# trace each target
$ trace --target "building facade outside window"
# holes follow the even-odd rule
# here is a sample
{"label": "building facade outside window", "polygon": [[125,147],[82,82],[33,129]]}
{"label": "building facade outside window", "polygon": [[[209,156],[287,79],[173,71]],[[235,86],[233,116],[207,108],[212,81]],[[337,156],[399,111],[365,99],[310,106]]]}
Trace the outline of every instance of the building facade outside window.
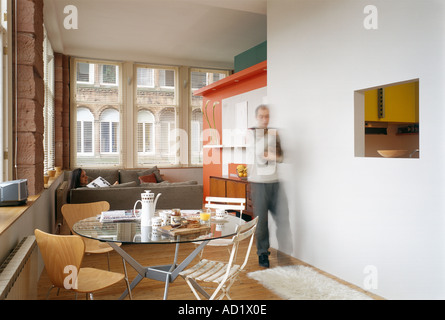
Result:
{"label": "building facade outside window", "polygon": [[[225,70],[211,70],[182,67],[110,62],[75,59],[72,65],[73,77],[73,113],[77,118],[72,123],[72,134],[75,141],[72,160],[73,166],[88,167],[147,167],[155,165],[167,166],[190,165],[202,166],[202,97],[193,97],[194,91],[227,76],[229,72]],[[180,75],[183,80],[185,75],[186,79],[181,84],[187,83],[187,90],[178,87]],[[132,160],[126,160],[126,154],[133,154]],[[183,151],[187,156],[188,162],[184,163]],[[188,122],[187,129],[183,128],[184,120]]]}

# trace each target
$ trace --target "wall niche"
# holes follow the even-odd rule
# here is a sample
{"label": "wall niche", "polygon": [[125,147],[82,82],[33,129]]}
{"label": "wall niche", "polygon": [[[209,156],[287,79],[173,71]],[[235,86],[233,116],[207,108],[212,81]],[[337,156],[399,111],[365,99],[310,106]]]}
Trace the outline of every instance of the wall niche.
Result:
{"label": "wall niche", "polygon": [[411,80],[358,90],[354,92],[355,115],[355,157],[404,158],[420,158],[419,133],[419,79]]}

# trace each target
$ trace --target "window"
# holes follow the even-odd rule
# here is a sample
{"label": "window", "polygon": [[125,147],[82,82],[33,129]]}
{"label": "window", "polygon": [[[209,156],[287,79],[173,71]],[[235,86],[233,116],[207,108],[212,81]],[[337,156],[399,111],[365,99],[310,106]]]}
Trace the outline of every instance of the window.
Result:
{"label": "window", "polygon": [[354,115],[355,133],[355,157],[362,157],[393,158],[420,158],[419,131],[419,79],[412,79],[395,83],[385,84],[375,87],[358,90],[354,92],[355,116]]}
{"label": "window", "polygon": [[159,141],[159,150],[160,158],[159,160],[163,162],[166,161],[168,162],[171,158],[175,156],[175,151],[176,147],[175,142],[176,142],[175,135],[175,113],[173,108],[167,108],[161,111],[160,118],[160,129],[161,135]]}
{"label": "window", "polygon": [[100,115],[100,153],[118,153],[119,135],[119,111],[112,109],[107,109]]}
{"label": "window", "polygon": [[92,84],[94,81],[94,65],[92,64],[80,62],[77,65],[77,78],[76,78],[78,83]]}
{"label": "window", "polygon": [[44,28],[43,56],[44,64],[44,109],[43,113],[44,119],[44,133],[43,137],[44,157],[44,172],[54,168],[55,164],[55,134],[54,111],[54,55],[51,45],[47,38],[46,29]]}
{"label": "window", "polygon": [[[1,0],[0,5],[0,22],[1,20],[0,29],[0,48],[3,50],[0,50],[0,149],[2,152],[8,150],[6,142],[8,140],[7,138],[8,130],[7,121],[5,115],[7,115],[7,100],[8,87],[7,83],[8,79],[8,70],[7,57],[4,53],[3,48],[7,47],[7,39],[8,39],[6,15],[7,13],[7,0]],[[0,182],[8,179],[7,178],[6,162],[2,155],[0,158]]]}
{"label": "window", "polygon": [[137,68],[137,86],[140,87],[150,87],[150,88],[154,87],[154,71],[153,69],[145,68]]}
{"label": "window", "polygon": [[175,72],[172,70],[160,70],[159,72],[159,76],[160,86],[164,88],[169,88],[173,89],[175,85]]}
{"label": "window", "polygon": [[229,75],[227,71],[200,69],[191,69],[190,79],[191,77],[191,91],[190,96],[191,114],[192,114],[190,126],[191,127],[190,134],[191,154],[190,158],[191,164],[198,165],[202,165],[202,139],[203,141],[202,132],[203,127],[202,120],[202,105],[203,101],[201,96],[194,96],[193,93],[197,90],[224,78]]}
{"label": "window", "polygon": [[155,152],[154,143],[155,142],[154,135],[154,126],[155,122],[153,113],[147,110],[142,110],[138,112],[137,134],[138,136],[138,153],[142,156],[145,154],[152,154]]}
{"label": "window", "polygon": [[106,85],[118,85],[118,70],[117,66],[113,65],[101,65],[101,75],[100,73],[101,79],[101,84]]}
{"label": "window", "polygon": [[77,152],[78,156],[87,155],[92,156],[94,149],[94,133],[93,131],[94,117],[90,110],[81,106],[80,108],[77,108]]}
{"label": "window", "polygon": [[122,165],[123,160],[120,153],[121,129],[121,103],[122,99],[119,72],[120,65],[116,63],[110,63],[94,62],[83,60],[76,60],[73,64],[76,80],[74,83],[74,113],[77,118],[73,123],[72,133],[74,142],[76,159],[73,159],[73,166],[107,167],[109,166]]}
{"label": "window", "polygon": [[202,140],[203,116],[203,112],[199,109],[195,108],[192,112],[191,127],[191,164],[202,164],[203,155],[202,144]]}
{"label": "window", "polygon": [[[72,146],[75,157],[72,161],[72,166],[105,167],[119,166],[124,167],[150,167],[154,165],[168,166],[187,165],[202,165],[202,97],[192,95],[194,91],[227,76],[230,72],[223,70],[195,69],[187,67],[159,66],[126,62],[122,63],[95,61],[75,58],[72,63],[73,93],[72,104],[74,119],[71,132],[74,142]],[[189,84],[190,89],[184,90],[183,84]],[[134,81],[128,81],[131,74]],[[124,72],[126,79],[122,79]],[[177,85],[181,81],[181,88]]]}
{"label": "window", "polygon": [[[140,65],[135,66],[138,82],[136,89],[135,102],[138,112],[137,143],[137,160],[138,166],[146,166],[162,164],[173,165],[178,164],[178,159],[175,152],[176,148],[175,138],[177,126],[177,120],[176,115],[179,109],[176,86],[177,68],[162,68]],[[142,121],[144,116],[147,121]],[[149,110],[150,116],[148,116],[147,110]]]}

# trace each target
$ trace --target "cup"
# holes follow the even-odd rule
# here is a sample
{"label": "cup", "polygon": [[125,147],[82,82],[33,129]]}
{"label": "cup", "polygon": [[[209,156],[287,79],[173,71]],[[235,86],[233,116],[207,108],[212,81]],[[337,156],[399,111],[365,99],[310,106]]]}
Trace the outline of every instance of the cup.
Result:
{"label": "cup", "polygon": [[226,211],[223,209],[217,209],[216,212],[216,218],[219,219],[224,219],[225,215],[226,215]]}
{"label": "cup", "polygon": [[181,215],[180,210],[179,208],[176,208],[172,209],[172,215],[176,216],[180,216]]}
{"label": "cup", "polygon": [[62,167],[61,166],[57,166],[56,168],[55,166],[55,170],[58,175],[62,170]]}
{"label": "cup", "polygon": [[48,170],[48,176],[50,177],[54,177],[56,172],[55,170]]}
{"label": "cup", "polygon": [[156,230],[160,227],[162,226],[162,218],[158,217],[153,217],[152,220],[152,230]]}
{"label": "cup", "polygon": [[49,180],[49,175],[44,175],[44,183],[45,185],[48,184]]}
{"label": "cup", "polygon": [[159,216],[162,220],[162,226],[170,225],[171,214],[172,212],[168,210],[164,210],[159,213]]}
{"label": "cup", "polygon": [[201,213],[200,211],[200,220],[205,222],[209,220],[211,215],[210,212],[206,211],[202,211]]}

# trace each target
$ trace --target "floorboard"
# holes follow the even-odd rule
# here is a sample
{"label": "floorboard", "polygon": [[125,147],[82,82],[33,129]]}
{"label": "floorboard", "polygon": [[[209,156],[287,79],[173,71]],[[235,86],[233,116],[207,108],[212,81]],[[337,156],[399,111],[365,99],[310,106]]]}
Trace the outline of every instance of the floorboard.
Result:
{"label": "floorboard", "polygon": [[[259,266],[254,246],[250,254],[248,263],[245,269],[230,291],[232,299],[237,300],[280,300],[281,298],[270,291],[254,280],[247,277],[247,273],[264,269]],[[159,244],[155,245],[135,244],[123,244],[122,248],[144,266],[152,266],[172,263],[175,250],[175,244]],[[149,279],[143,279],[132,291],[134,300],[163,300],[164,288],[164,283]],[[195,298],[185,281],[179,276],[169,287],[168,299],[181,300],[194,300]],[[270,267],[293,265],[308,265],[297,259],[271,248]],[[116,300],[126,288],[124,281],[94,294],[94,300]],[[81,267],[93,267],[107,270],[107,254],[85,254]],[[204,257],[211,260],[223,260],[224,256],[229,257],[228,248],[208,246],[204,250]],[[44,269],[38,282],[38,299],[45,299],[51,284],[45,269]],[[76,298],[73,292],[62,289],[57,293],[57,288],[50,291],[49,300],[72,300]],[[111,271],[123,272],[122,258],[113,250],[109,255]],[[179,264],[195,247],[193,243],[180,244],[178,259]],[[383,299],[317,269],[314,269],[342,283],[367,294],[377,300]],[[130,283],[138,273],[127,263],[127,269]],[[240,246],[241,253],[246,251],[247,241],[243,241]],[[67,234],[66,229],[62,226],[60,233]],[[198,255],[190,265],[197,263],[199,259]],[[85,296],[78,295],[78,299],[85,299]]]}

